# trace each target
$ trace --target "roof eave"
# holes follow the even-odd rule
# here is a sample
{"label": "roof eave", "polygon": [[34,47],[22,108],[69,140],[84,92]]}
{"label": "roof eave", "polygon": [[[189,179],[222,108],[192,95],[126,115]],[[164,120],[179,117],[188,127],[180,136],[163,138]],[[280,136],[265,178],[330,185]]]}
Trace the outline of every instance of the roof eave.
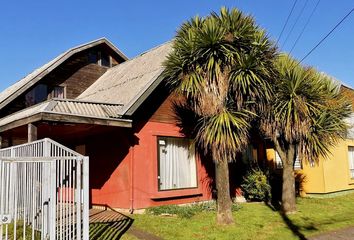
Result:
{"label": "roof eave", "polygon": [[163,80],[162,74],[163,70],[161,70],[150,84],[149,84],[138,94],[136,98],[135,98],[128,104],[127,105],[123,111],[122,115],[124,116],[131,117],[136,111],[145,101],[152,93],[161,83]]}
{"label": "roof eave", "polygon": [[127,119],[110,119],[106,118],[94,117],[83,116],[72,114],[66,114],[50,112],[42,111],[44,112],[38,112],[20,119],[15,120],[9,123],[0,126],[0,132],[2,132],[22,126],[32,123],[43,121],[70,123],[86,124],[99,125],[130,128],[132,127],[132,121]]}

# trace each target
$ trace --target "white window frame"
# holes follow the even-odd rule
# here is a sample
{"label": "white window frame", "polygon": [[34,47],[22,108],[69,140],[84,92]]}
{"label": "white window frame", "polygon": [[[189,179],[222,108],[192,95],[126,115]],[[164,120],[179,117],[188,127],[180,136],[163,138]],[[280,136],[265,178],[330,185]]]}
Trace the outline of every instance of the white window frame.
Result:
{"label": "white window frame", "polygon": [[[190,149],[190,139],[176,137],[158,136],[157,139],[157,151],[158,183],[158,191],[165,191],[198,188],[197,173],[197,163],[194,149]],[[180,162],[174,157],[168,156],[168,147],[169,141],[183,141],[187,145],[185,151],[182,150],[181,154],[182,156],[188,154],[186,161],[190,161],[190,168],[186,167],[184,170],[190,171],[190,183],[182,182],[181,180],[185,171],[181,171],[182,167],[177,170],[175,169]],[[174,176],[172,177],[164,178],[168,172]],[[172,167],[169,169],[167,165],[162,165],[162,161],[166,161],[164,163]],[[170,151],[172,151],[173,146],[169,146],[171,147]],[[161,169],[165,167],[165,171]],[[163,157],[162,154],[166,154]]]}
{"label": "white window frame", "polygon": [[[283,167],[282,161],[277,151],[275,150],[274,149],[275,153],[275,168],[278,169],[282,169]],[[294,170],[298,170],[302,169],[302,166],[301,161],[298,155],[299,154],[296,154],[296,158],[293,166]]]}
{"label": "white window frame", "polygon": [[349,175],[351,179],[354,179],[354,146],[348,146],[348,161]]}

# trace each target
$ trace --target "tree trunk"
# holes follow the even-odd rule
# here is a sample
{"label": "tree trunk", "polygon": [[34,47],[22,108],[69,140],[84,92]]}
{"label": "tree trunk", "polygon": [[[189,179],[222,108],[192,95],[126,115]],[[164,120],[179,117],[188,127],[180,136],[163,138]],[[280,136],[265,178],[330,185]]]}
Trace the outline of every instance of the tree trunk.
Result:
{"label": "tree trunk", "polygon": [[295,156],[295,147],[291,145],[286,153],[286,159],[283,160],[283,173],[282,177],[283,181],[282,190],[282,209],[286,214],[296,212],[296,203],[295,182],[295,177],[293,167]]}
{"label": "tree trunk", "polygon": [[295,177],[293,167],[295,159],[296,153],[296,145],[288,145],[288,149],[283,149],[276,138],[274,141],[276,151],[277,151],[282,161],[283,168],[282,177],[283,182],[282,185],[282,209],[285,214],[296,212],[296,202],[295,181]]}
{"label": "tree trunk", "polygon": [[228,225],[233,223],[234,222],[231,209],[232,207],[232,203],[230,195],[229,176],[228,161],[227,163],[226,159],[215,164],[216,166],[216,177],[217,199],[217,223],[221,225]]}

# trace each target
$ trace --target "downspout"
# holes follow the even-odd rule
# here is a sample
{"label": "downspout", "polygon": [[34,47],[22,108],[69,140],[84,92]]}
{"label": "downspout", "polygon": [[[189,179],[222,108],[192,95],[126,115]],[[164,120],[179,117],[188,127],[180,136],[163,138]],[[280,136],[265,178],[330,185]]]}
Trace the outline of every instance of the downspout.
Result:
{"label": "downspout", "polygon": [[134,169],[134,144],[133,142],[130,150],[131,151],[130,168],[130,213],[133,214],[134,210]]}

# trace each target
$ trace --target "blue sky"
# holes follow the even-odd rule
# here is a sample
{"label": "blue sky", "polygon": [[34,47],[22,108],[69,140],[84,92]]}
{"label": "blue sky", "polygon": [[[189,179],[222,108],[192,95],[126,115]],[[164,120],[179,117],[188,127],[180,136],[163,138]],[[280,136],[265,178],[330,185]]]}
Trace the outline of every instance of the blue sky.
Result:
{"label": "blue sky", "polygon": [[[66,0],[54,1],[50,0],[20,1],[14,1],[2,1],[0,7],[1,11],[0,18],[0,90],[2,90],[40,66],[44,64],[62,52],[72,47],[102,37],[106,37],[128,56],[132,57],[155,46],[171,39],[182,22],[196,15],[204,16],[213,11],[218,11],[221,6],[236,7],[249,14],[254,16],[258,24],[265,28],[273,39],[277,40],[294,0],[236,0],[230,1],[208,0],[152,0],[146,1],[140,0],[116,1]],[[304,61],[305,64],[311,65],[333,76],[354,88],[354,13],[319,47],[319,48]],[[321,0],[319,5],[306,30],[292,53],[295,57],[300,59],[349,11],[353,6],[353,1],[343,0]],[[283,43],[297,16],[307,0],[298,0],[288,26],[279,42],[283,50],[289,51],[315,5],[318,0],[308,0],[306,7],[302,15],[285,45]]]}

